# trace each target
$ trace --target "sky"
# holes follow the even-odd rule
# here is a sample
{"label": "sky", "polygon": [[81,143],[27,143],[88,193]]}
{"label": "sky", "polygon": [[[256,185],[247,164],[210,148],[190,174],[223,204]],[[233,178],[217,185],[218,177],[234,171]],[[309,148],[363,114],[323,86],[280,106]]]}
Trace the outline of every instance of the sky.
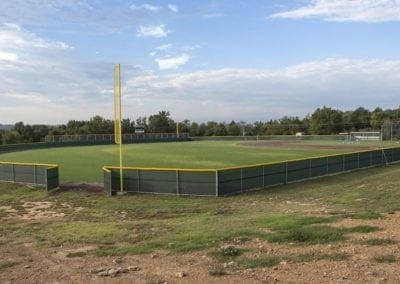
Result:
{"label": "sky", "polygon": [[131,0],[0,0],[0,123],[6,124],[15,122],[57,124],[72,120],[88,119],[96,114],[109,118],[113,118],[113,68],[115,63],[121,63],[123,117],[135,118],[150,115],[167,109],[175,120],[189,119],[196,122],[243,120],[249,122],[277,119],[285,115],[303,117],[322,105],[347,111],[361,106],[372,110],[377,107],[396,108],[400,105],[400,0],[245,0],[141,1]]}

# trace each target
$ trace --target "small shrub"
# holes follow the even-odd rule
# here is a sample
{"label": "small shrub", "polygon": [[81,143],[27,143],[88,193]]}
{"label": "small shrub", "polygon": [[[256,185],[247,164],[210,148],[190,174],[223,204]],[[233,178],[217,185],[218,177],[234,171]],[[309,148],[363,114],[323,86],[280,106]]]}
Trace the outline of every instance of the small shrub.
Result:
{"label": "small shrub", "polygon": [[240,255],[242,252],[241,250],[233,246],[224,246],[226,247],[219,248],[219,249],[215,251],[210,253],[210,255],[216,258],[221,261],[228,261],[233,259]]}

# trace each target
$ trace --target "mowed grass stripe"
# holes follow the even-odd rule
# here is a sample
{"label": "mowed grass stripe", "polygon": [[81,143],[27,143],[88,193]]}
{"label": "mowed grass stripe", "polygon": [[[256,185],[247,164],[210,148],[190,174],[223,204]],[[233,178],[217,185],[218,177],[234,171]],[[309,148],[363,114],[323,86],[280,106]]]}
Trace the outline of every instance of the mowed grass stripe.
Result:
{"label": "mowed grass stripe", "polygon": [[[325,150],[320,148],[312,149],[287,149],[263,147],[248,147],[239,144],[244,141],[202,141],[196,142],[158,143],[124,145],[124,166],[153,167],[194,168],[198,169],[230,167],[273,162],[347,152],[340,148],[340,143],[331,141],[331,145],[335,145],[339,148]],[[54,163],[59,164],[61,181],[102,182],[102,165],[118,165],[118,147],[114,145],[97,146],[67,147],[24,151],[4,154],[0,155],[0,160],[5,161],[21,162]],[[324,145],[328,144],[324,140]]]}

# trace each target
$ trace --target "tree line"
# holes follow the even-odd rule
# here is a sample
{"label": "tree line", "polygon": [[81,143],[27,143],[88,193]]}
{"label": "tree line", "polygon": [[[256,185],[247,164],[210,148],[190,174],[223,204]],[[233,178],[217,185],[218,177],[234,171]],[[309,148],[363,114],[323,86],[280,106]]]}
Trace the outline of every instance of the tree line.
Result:
{"label": "tree line", "polygon": [[[221,122],[211,121],[200,123],[185,120],[178,122],[180,132],[187,132],[191,136],[235,136],[246,135],[250,136],[259,135],[293,135],[299,132],[304,134],[321,135],[337,134],[343,132],[380,130],[383,124],[393,121],[400,121],[400,108],[383,110],[379,107],[371,111],[362,107],[348,111],[343,111],[326,107],[316,109],[312,114],[303,118],[287,116],[277,119],[264,122],[260,121],[249,123],[242,121]],[[114,121],[97,115],[87,120],[70,120],[65,124],[53,126],[45,125],[31,125],[18,122],[9,130],[0,130],[0,144],[28,143],[44,141],[45,135],[73,135],[96,134],[113,134]],[[134,133],[137,127],[143,128],[146,133],[172,133],[176,131],[176,122],[171,117],[169,111],[161,111],[148,117],[139,117],[135,120],[128,118],[122,119],[122,133]]]}

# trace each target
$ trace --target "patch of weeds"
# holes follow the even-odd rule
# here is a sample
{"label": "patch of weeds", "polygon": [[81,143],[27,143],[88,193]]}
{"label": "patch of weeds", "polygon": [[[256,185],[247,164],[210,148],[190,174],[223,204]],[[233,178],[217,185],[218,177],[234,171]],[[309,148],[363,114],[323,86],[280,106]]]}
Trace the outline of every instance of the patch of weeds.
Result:
{"label": "patch of weeds", "polygon": [[308,226],[316,224],[324,224],[333,222],[339,219],[339,216],[329,217],[303,216],[284,215],[275,215],[269,216],[263,220],[264,225],[273,230],[289,230],[297,228],[301,228],[305,226]]}
{"label": "patch of weeds", "polygon": [[382,214],[375,212],[371,211],[367,211],[365,212],[360,212],[353,215],[352,218],[356,219],[367,220],[378,219],[383,217]]}
{"label": "patch of weeds", "polygon": [[369,245],[387,245],[396,244],[397,242],[395,240],[386,238],[372,238],[374,239],[369,239],[361,241],[362,244]]}
{"label": "patch of weeds", "polygon": [[265,237],[268,241],[273,242],[286,242],[309,243],[309,244],[326,243],[340,241],[345,239],[343,231],[339,228],[328,226],[307,226],[305,227],[297,228],[268,235]]}
{"label": "patch of weeds", "polygon": [[76,252],[72,252],[67,254],[66,257],[72,258],[75,257],[82,257],[87,255],[87,252],[85,251],[80,251]]}
{"label": "patch of weeds", "polygon": [[294,262],[308,262],[321,260],[338,261],[342,261],[348,259],[349,255],[345,253],[336,253],[330,254],[318,252],[312,252],[308,253],[295,255],[290,256],[289,259],[290,260]]}
{"label": "patch of weeds", "polygon": [[0,271],[2,271],[6,269],[14,266],[20,263],[16,261],[2,261],[4,262],[0,262]]}
{"label": "patch of weeds", "polygon": [[265,256],[267,257],[263,257],[252,259],[246,259],[241,261],[241,265],[245,268],[253,268],[272,267],[278,265],[281,261],[281,257],[275,256]]}
{"label": "patch of weeds", "polygon": [[144,245],[129,246],[113,247],[115,246],[109,247],[105,247],[96,249],[89,252],[88,253],[95,256],[115,256],[132,255],[145,254],[150,253],[160,246],[153,244],[146,244]]}
{"label": "patch of weeds", "polygon": [[343,228],[343,231],[346,233],[366,233],[375,232],[380,230],[380,228],[375,226],[361,225],[357,226],[348,228]]}
{"label": "patch of weeds", "polygon": [[227,246],[220,248],[217,250],[210,253],[210,255],[221,261],[229,261],[237,257],[242,254],[242,250],[239,249],[233,246]]}
{"label": "patch of weeds", "polygon": [[51,239],[55,243],[92,243],[111,244],[117,241],[129,239],[129,230],[118,224],[114,223],[100,222],[96,223],[92,222],[79,221],[77,222],[67,222],[60,224],[55,224],[48,227],[41,234],[41,235]]}
{"label": "patch of weeds", "polygon": [[374,260],[380,263],[392,263],[397,261],[395,260],[397,260],[395,255],[391,254],[386,254],[384,255],[379,255],[374,257]]}
{"label": "patch of weeds", "polygon": [[0,219],[7,216],[8,214],[5,210],[1,209],[0,210]]}
{"label": "patch of weeds", "polygon": [[210,268],[208,272],[210,274],[208,275],[215,276],[223,276],[227,274],[227,273],[224,268],[220,265],[216,265],[218,266],[214,266]]}

